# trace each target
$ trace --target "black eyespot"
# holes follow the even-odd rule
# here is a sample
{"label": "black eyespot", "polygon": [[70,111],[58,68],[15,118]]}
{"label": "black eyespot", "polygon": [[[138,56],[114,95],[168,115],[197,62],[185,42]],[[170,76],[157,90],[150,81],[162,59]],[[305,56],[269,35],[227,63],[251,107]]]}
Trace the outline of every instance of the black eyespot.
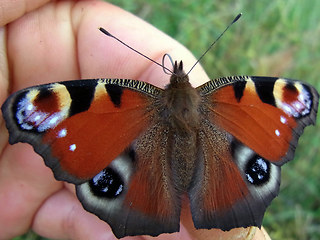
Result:
{"label": "black eyespot", "polygon": [[248,181],[252,184],[257,185],[261,185],[269,181],[270,175],[270,163],[261,157],[257,155],[256,155],[250,159],[247,164],[245,169],[245,173]]}
{"label": "black eyespot", "polygon": [[99,197],[110,198],[117,198],[124,190],[124,183],[120,175],[115,171],[111,168],[108,167],[102,171],[92,179],[89,181],[89,185],[91,190],[93,194]]}

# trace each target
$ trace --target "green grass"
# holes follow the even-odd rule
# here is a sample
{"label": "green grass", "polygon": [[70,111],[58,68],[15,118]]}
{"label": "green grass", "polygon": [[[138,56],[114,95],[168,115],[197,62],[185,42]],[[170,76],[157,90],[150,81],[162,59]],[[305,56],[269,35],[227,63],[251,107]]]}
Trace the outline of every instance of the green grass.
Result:
{"label": "green grass", "polygon": [[[136,0],[132,1],[114,0],[114,4],[118,5],[139,16],[179,41],[190,49],[198,57],[210,44],[233,18],[241,11],[244,15],[218,43],[203,60],[202,64],[211,78],[230,75],[257,75],[280,76],[302,80],[310,83],[320,90],[320,82],[318,78],[320,74],[320,1],[316,0],[302,1],[297,0],[277,1],[262,0],[256,1],[249,1],[245,0],[235,1],[227,0],[223,1],[205,0],[191,1],[164,0],[160,1],[156,0],[148,1]],[[298,146],[295,159],[282,167],[282,182],[280,194],[267,210],[263,224],[273,239],[278,240],[289,239],[312,240],[320,239],[320,164],[320,128],[318,119],[317,126],[307,128]],[[27,240],[43,239],[30,234],[14,239]]]}

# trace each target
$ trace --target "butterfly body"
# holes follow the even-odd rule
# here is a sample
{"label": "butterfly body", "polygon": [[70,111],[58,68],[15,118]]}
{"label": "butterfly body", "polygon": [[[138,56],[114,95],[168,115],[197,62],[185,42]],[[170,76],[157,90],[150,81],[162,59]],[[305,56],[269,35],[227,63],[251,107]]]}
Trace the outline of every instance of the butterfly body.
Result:
{"label": "butterfly body", "polygon": [[239,227],[260,226],[266,208],[279,191],[281,166],[293,158],[298,139],[306,125],[315,124],[319,95],[313,87],[295,80],[265,77],[228,77],[212,80],[194,89],[191,85],[181,63],[174,66],[174,70],[169,83],[164,90],[147,83],[128,79],[105,79],[70,81],[37,86],[18,91],[9,97],[3,105],[2,110],[10,136],[9,143],[27,142],[44,158],[46,165],[52,169],[56,179],[70,182],[76,185],[77,195],[84,207],[108,223],[117,237],[146,234],[156,236],[160,234],[179,231],[179,224],[182,201],[185,195],[189,200],[193,221],[196,228],[218,228],[225,230]]}

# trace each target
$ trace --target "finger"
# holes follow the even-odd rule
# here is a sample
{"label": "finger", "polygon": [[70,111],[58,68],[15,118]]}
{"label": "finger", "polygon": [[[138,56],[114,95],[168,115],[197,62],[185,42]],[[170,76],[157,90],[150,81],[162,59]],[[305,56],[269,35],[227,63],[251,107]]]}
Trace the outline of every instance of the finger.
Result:
{"label": "finger", "polygon": [[[91,3],[90,11],[83,14],[82,26],[78,32],[79,65],[81,70],[81,76],[84,78],[100,77],[117,78],[131,78],[141,80],[162,87],[168,83],[169,77],[164,73],[162,68],[158,66],[129,49],[112,38],[108,37],[96,29],[100,27],[103,27],[135,49],[160,63],[164,53],[169,53],[175,59],[179,61],[183,60],[187,70],[195,61],[194,56],[177,42],[152,26],[133,15],[113,5],[101,3]],[[194,73],[199,76],[195,78],[190,77],[195,84],[199,84],[205,82],[208,78],[203,70],[199,66]],[[75,8],[83,8],[82,2]],[[103,11],[108,9],[108,13]]]}
{"label": "finger", "polygon": [[12,76],[11,91],[14,91],[31,85],[71,79],[78,77],[78,69],[76,51],[76,40],[74,35],[70,13],[73,5],[73,1],[64,1],[60,2],[53,2],[45,5],[35,11],[29,13],[8,26],[8,56]]}
{"label": "finger", "polygon": [[[181,216],[181,220],[182,226],[186,229],[193,240],[205,240],[209,239],[222,240],[251,240],[254,235],[256,228],[255,227],[241,228],[236,228],[229,231],[223,231],[219,229],[196,229],[193,224],[192,215],[191,217],[190,207],[187,205],[183,205]],[[258,240],[262,240],[259,238],[255,239]]]}
{"label": "finger", "polygon": [[262,227],[261,229],[257,229],[256,234],[254,236],[253,240],[271,240],[270,236],[268,234],[264,228]]}
{"label": "finger", "polygon": [[34,214],[47,197],[62,187],[61,183],[56,182],[53,177],[52,172],[44,166],[40,156],[36,155],[30,146],[23,144],[8,147],[1,155],[0,168],[0,213],[0,239],[10,239],[15,236],[22,234],[29,229],[33,219]]}
{"label": "finger", "polygon": [[13,21],[21,16],[22,16],[27,12],[31,11],[50,1],[51,0],[21,0],[19,1],[0,1],[0,7],[1,11],[0,18],[0,26],[4,26],[4,25]]}
{"label": "finger", "polygon": [[[161,59],[164,53],[172,53],[173,59],[184,59],[186,68],[191,66],[195,61],[191,54],[170,38],[138,18],[128,13],[121,15],[124,11],[114,6],[101,2],[88,2],[84,1],[72,5],[68,2],[60,2],[56,4],[48,4],[38,11],[30,13],[24,18],[20,19],[10,26],[8,34],[8,51],[10,58],[15,60],[11,64],[14,80],[13,91],[33,84],[38,84],[46,82],[61,81],[65,79],[90,78],[104,77],[133,78],[163,86],[168,83],[168,76],[164,74],[162,68],[155,65],[112,39],[107,37],[97,29],[101,26],[106,27],[117,36],[138,50],[156,60]],[[190,75],[191,82],[198,85],[208,79],[203,70],[199,67]],[[62,13],[55,14],[59,9],[63,9]],[[73,18],[69,15],[71,7]],[[61,24],[62,20],[67,23]],[[70,24],[65,19],[70,20]],[[95,12],[90,9],[95,9]]]}
{"label": "finger", "polygon": [[[158,62],[161,62],[163,54],[170,53],[175,60],[183,60],[187,68],[191,66],[195,61],[194,56],[177,42],[160,31],[137,17],[113,5],[101,3],[92,3],[89,11],[85,13],[82,22],[82,26],[78,32],[79,65],[81,70],[81,78],[105,77],[112,78],[130,78],[148,82],[160,87],[164,87],[169,81],[169,76],[163,73],[163,69],[129,49],[112,38],[108,37],[96,29],[100,27],[103,27],[135,49],[139,51]],[[208,78],[200,66],[193,72],[198,77],[190,77],[192,82],[196,85],[207,81]],[[75,8],[84,8],[81,3]],[[103,11],[108,9],[108,13]]]}
{"label": "finger", "polygon": [[[7,53],[6,44],[6,37],[5,30],[4,28],[0,28],[0,78],[0,103],[4,102],[5,99],[8,93],[9,76],[9,72],[7,58],[6,51]],[[0,154],[2,153],[5,146],[7,145],[8,141],[8,134],[6,128],[5,130],[5,125],[4,121],[2,117],[2,113],[0,110]]]}
{"label": "finger", "polygon": [[[0,219],[0,239],[9,239],[17,235],[24,233],[31,225],[35,213],[44,200],[55,191],[63,186],[62,183],[55,182],[52,173],[44,164],[41,158],[33,152],[30,146],[20,144],[8,147],[1,151],[0,174],[0,190],[1,194],[0,199],[1,212]],[[16,76],[19,79],[20,83],[25,84],[24,73],[26,77],[29,73],[39,74],[39,72],[44,73],[41,77],[50,79],[51,72],[46,69],[45,61],[45,51],[41,52],[42,48],[38,46],[40,41],[41,44],[41,36],[36,34],[37,30],[33,28],[38,19],[44,20],[53,15],[46,15],[50,10],[45,6],[32,13],[28,14],[17,21],[22,25],[12,23],[8,29],[8,47],[11,51],[7,51],[11,66],[16,67],[9,78],[14,80]],[[22,67],[33,61],[33,57],[38,58],[37,65],[29,66],[34,67],[29,69]],[[30,43],[32,46],[28,52],[24,43]],[[23,40],[26,35],[29,40],[40,40],[36,42],[26,41]],[[21,33],[15,36],[19,29],[25,29]],[[0,135],[7,137],[7,132],[5,129],[5,134]],[[44,58],[38,59],[42,53]],[[1,123],[1,131],[5,127]],[[19,65],[14,65],[16,59]],[[18,37],[14,40],[10,37]],[[57,73],[62,72],[55,69]],[[21,44],[19,47],[15,43]],[[44,71],[48,71],[47,75]],[[20,75],[15,73],[22,73]]]}
{"label": "finger", "polygon": [[50,197],[41,207],[35,216],[32,228],[35,232],[44,237],[58,239],[75,239],[79,240],[96,239],[116,239],[112,233],[109,226],[94,215],[84,210],[79,202],[76,198],[70,191],[63,189]]}
{"label": "finger", "polygon": [[197,240],[205,240],[209,239],[222,240],[266,240],[270,238],[267,233],[264,229],[260,229],[256,227],[238,228],[233,229],[229,231],[223,231],[219,229],[209,229],[211,230],[203,229],[195,229],[192,219],[191,213],[189,208],[185,207],[182,209],[181,220],[182,224],[182,228],[185,228],[192,239]]}

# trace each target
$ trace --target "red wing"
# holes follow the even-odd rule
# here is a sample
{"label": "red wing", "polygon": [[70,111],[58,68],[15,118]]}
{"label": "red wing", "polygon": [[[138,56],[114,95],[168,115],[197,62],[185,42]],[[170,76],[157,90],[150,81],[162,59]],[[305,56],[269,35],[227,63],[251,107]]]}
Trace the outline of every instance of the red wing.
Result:
{"label": "red wing", "polygon": [[314,88],[297,81],[282,79],[258,77],[232,77],[210,81],[197,89],[203,98],[203,105],[201,106],[202,118],[201,128],[199,132],[199,146],[196,170],[193,183],[189,190],[189,196],[194,224],[196,228],[219,228],[223,230],[228,230],[239,227],[256,226],[260,227],[265,210],[272,200],[279,193],[280,179],[280,165],[293,158],[293,154],[299,137],[302,133],[304,127],[315,122],[318,103],[318,94]]}
{"label": "red wing", "polygon": [[50,84],[26,89],[16,93],[7,100],[3,107],[3,111],[10,134],[10,144],[21,141],[30,143],[45,160],[46,164],[53,169],[56,179],[69,181],[76,184],[77,194],[85,209],[95,214],[105,221],[109,223],[117,237],[146,234],[155,236],[165,232],[175,232],[179,230],[180,202],[171,179],[172,174],[169,164],[168,150],[170,147],[167,141],[168,129],[157,121],[155,102],[162,90],[143,82],[121,79],[106,79],[102,80],[75,81]]}
{"label": "red wing", "polygon": [[102,170],[139,136],[142,132],[148,128],[153,111],[149,108],[153,100],[151,90],[146,95],[144,87],[154,88],[154,92],[161,91],[148,84],[131,80],[105,79],[103,80],[86,80],[56,83],[29,88],[13,94],[6,102],[3,107],[4,116],[10,133],[10,144],[21,141],[30,143],[45,160],[46,164],[53,170],[57,179],[77,183],[92,178]]}

